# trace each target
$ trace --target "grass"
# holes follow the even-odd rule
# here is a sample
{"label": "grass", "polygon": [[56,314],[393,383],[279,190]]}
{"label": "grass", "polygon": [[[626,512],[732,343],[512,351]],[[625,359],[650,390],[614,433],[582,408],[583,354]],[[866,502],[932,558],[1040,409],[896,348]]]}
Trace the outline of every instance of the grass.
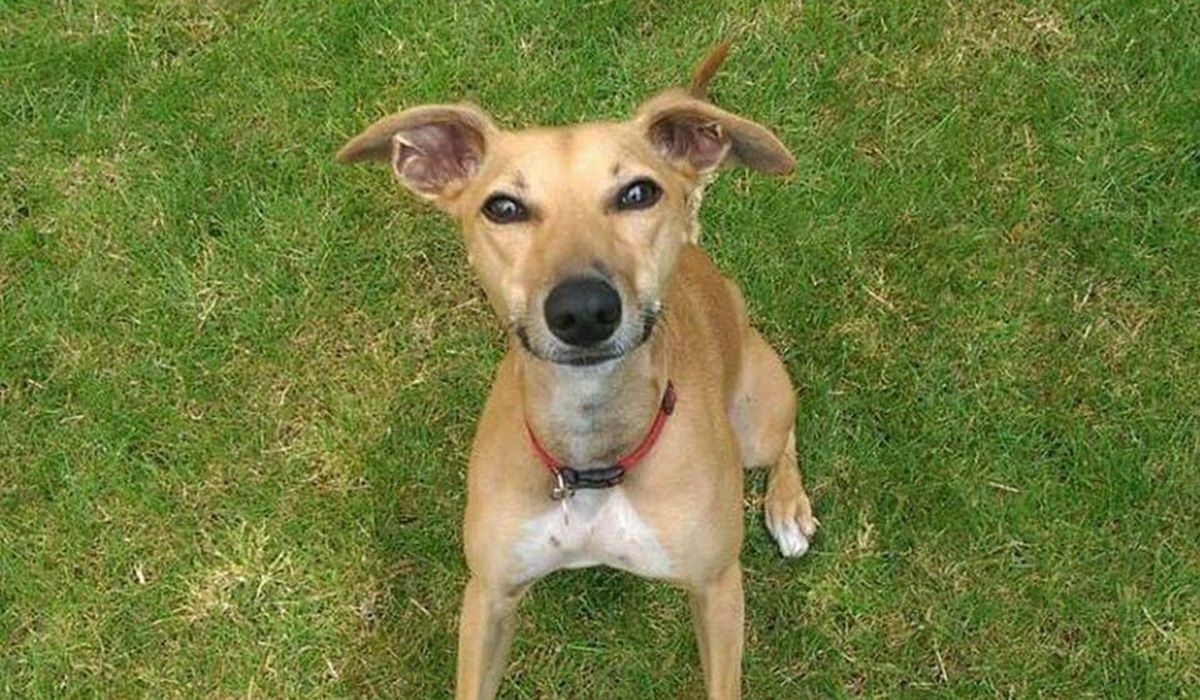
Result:
{"label": "grass", "polygon": [[[800,160],[796,177],[782,183],[731,171],[711,188],[704,215],[708,251],[746,289],[753,314],[802,388],[801,454],[823,529],[805,560],[781,561],[760,522],[757,479],[748,497],[746,697],[1181,697],[1200,687],[1200,77],[1200,11],[1190,2],[662,2],[512,3],[16,2],[0,5],[0,687],[7,697],[447,697],[452,686],[465,454],[503,337],[469,275],[452,225],[403,195],[381,170],[335,168],[330,154],[366,122],[398,106],[471,97],[508,125],[620,117],[653,91],[678,81],[719,36],[736,42],[714,99],[774,127]],[[555,574],[525,601],[504,698],[676,698],[703,694],[682,595],[613,571]]]}

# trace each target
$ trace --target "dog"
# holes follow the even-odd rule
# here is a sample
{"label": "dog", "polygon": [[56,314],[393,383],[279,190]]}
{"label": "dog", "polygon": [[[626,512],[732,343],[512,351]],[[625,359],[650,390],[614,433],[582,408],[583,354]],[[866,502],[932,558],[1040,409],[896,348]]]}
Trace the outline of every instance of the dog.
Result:
{"label": "dog", "polygon": [[743,296],[699,248],[698,206],[705,186],[719,168],[736,165],[779,176],[793,171],[795,160],[776,135],[753,121],[720,109],[707,99],[707,85],[728,52],[722,43],[694,70],[689,88],[668,89],[643,103],[630,120],[508,131],[470,103],[420,106],[380,119],[348,142],[336,155],[338,162],[385,161],[405,188],[458,220],[469,259],[491,306],[509,328],[509,348],[497,370],[469,456],[463,547],[470,574],[462,602],[455,696],[461,700],[494,698],[506,664],[518,601],[534,582],[557,569],[604,565],[682,586],[688,593],[707,695],[722,700],[740,697],[744,607],[740,562],[744,467],[769,467],[764,520],[784,556],[803,556],[818,526],[798,470],[795,433],[796,399],[781,359],[748,323]]}

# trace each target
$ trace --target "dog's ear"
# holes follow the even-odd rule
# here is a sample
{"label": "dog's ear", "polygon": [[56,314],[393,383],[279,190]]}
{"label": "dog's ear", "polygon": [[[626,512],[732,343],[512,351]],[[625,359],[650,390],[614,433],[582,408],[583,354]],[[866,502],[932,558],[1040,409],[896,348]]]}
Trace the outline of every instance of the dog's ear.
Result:
{"label": "dog's ear", "polygon": [[794,158],[774,134],[761,125],[723,110],[679,90],[671,90],[654,97],[639,108],[634,120],[659,153],[669,161],[697,176],[707,174],[726,164],[741,164],[758,171],[779,175],[789,174],[795,166]]}
{"label": "dog's ear", "polygon": [[350,140],[336,155],[337,162],[350,163],[365,160],[389,160],[397,178],[411,191],[424,198],[443,201],[453,197],[477,173],[486,151],[488,142],[498,130],[491,119],[477,107],[469,104],[418,106],[381,119]]}
{"label": "dog's ear", "polygon": [[722,41],[696,67],[688,90],[668,90],[647,101],[638,110],[635,121],[658,151],[671,162],[697,176],[707,174],[728,163],[740,163],[756,170],[773,174],[788,174],[794,167],[795,161],[784,145],[770,131],[758,124],[720,109],[707,101],[707,85],[728,54],[729,45]]}

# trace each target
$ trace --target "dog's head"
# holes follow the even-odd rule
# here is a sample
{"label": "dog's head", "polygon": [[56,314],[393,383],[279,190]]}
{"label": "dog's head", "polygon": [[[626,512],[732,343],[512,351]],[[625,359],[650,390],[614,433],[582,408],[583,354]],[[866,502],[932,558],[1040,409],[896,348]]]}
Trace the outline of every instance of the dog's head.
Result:
{"label": "dog's head", "polygon": [[726,54],[723,44],[696,69],[690,90],[671,89],[649,99],[630,120],[511,131],[500,129],[481,109],[469,104],[420,106],[379,120],[345,145],[336,156],[339,161],[388,160],[395,175],[408,190],[432,202],[459,222],[468,254],[493,307],[535,357],[558,364],[591,365],[621,357],[649,338],[681,247],[697,238],[695,211],[707,179],[723,165],[741,164],[766,173],[786,174],[795,161],[778,139],[764,127],[718,108],[705,99],[705,85]]}

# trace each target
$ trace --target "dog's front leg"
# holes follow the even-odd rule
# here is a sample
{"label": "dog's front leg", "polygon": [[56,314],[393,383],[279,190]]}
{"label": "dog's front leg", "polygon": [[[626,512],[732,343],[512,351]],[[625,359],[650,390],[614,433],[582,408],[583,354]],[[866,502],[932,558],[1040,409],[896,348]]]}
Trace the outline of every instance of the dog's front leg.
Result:
{"label": "dog's front leg", "polygon": [[736,561],[718,574],[689,592],[691,608],[708,697],[712,700],[738,700],[741,696],[741,664],[743,648],[743,635],[744,603],[740,565]]}
{"label": "dog's front leg", "polygon": [[465,589],[461,615],[457,667],[456,700],[491,700],[495,696],[504,671],[515,627],[515,614],[518,603],[526,588],[510,589],[473,575]]}

